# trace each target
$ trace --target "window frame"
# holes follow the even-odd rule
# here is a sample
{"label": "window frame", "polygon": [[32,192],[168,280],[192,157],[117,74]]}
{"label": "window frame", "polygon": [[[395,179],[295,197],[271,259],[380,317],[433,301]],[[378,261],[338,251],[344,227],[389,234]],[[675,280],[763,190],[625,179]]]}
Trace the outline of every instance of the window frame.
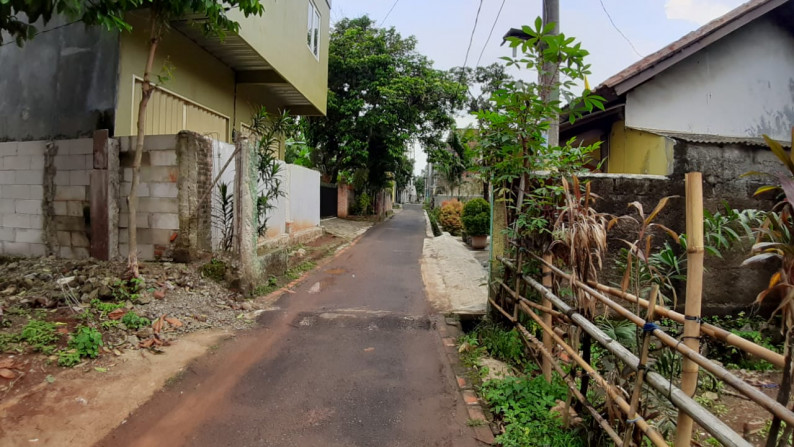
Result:
{"label": "window frame", "polygon": [[318,8],[313,0],[308,0],[307,15],[307,47],[316,59],[319,60],[320,56],[320,28],[322,20],[322,17]]}

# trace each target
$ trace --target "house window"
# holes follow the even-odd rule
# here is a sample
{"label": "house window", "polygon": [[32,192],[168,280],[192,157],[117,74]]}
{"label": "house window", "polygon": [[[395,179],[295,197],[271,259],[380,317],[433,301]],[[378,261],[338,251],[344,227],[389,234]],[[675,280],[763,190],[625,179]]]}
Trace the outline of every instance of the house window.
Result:
{"label": "house window", "polygon": [[319,45],[320,13],[312,0],[308,0],[308,10],[307,45],[314,56],[319,59]]}

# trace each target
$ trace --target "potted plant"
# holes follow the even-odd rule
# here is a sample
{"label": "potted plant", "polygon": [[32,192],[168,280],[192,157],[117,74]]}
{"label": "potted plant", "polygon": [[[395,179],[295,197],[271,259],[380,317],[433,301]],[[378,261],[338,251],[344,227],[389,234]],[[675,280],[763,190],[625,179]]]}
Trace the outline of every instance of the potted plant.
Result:
{"label": "potted plant", "polygon": [[490,207],[487,201],[481,198],[477,198],[469,201],[464,206],[461,219],[467,235],[471,236],[471,247],[475,249],[483,249],[487,244],[487,239],[490,229]]}

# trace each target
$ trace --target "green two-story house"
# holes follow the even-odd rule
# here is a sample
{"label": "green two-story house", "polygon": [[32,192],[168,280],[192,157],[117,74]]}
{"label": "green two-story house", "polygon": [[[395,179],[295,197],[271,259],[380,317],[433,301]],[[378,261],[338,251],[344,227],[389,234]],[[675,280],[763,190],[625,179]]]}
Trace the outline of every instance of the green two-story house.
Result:
{"label": "green two-story house", "polygon": [[[174,134],[182,130],[192,130],[222,141],[231,141],[233,129],[239,130],[247,124],[254,110],[264,105],[271,111],[287,110],[296,115],[324,115],[326,108],[327,72],[330,0],[262,0],[265,8],[263,16],[244,17],[239,11],[230,11],[230,17],[240,23],[240,33],[227,35],[223,40],[205,35],[187,20],[173,22],[158,49],[154,73],[168,73],[168,80],[160,84],[150,100],[147,113],[147,135]],[[58,19],[41,28],[40,34],[20,48],[13,44],[0,46],[0,141],[16,141],[87,137],[98,129],[110,129],[112,136],[135,135],[140,86],[147,55],[149,34],[146,11],[128,13],[127,20],[133,27],[133,32],[115,32]]]}

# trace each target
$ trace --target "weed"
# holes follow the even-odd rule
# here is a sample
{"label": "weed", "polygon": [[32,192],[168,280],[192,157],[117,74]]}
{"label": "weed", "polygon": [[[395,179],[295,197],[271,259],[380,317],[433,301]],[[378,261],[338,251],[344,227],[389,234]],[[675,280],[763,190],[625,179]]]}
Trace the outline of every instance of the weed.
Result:
{"label": "weed", "polygon": [[59,338],[54,324],[49,322],[34,319],[29,321],[27,325],[23,329],[20,335],[20,340],[24,341],[36,351],[46,354],[51,354],[55,348],[54,344]]}
{"label": "weed", "polygon": [[466,423],[467,426],[472,427],[477,427],[486,425],[486,421],[485,421],[481,419],[468,419]]}
{"label": "weed", "polygon": [[135,330],[151,325],[151,321],[147,318],[139,316],[134,311],[129,311],[122,317],[121,321],[127,328]]}
{"label": "weed", "polygon": [[166,380],[165,384],[165,388],[172,387],[178,383],[183,378],[185,374],[185,370],[183,369],[178,370],[175,374],[171,376]]}
{"label": "weed", "polygon": [[69,347],[74,350],[75,350],[79,357],[85,357],[96,358],[99,353],[99,347],[103,345],[102,334],[94,328],[84,326],[80,326],[76,331],[69,343]]}
{"label": "weed", "polygon": [[109,313],[117,309],[125,307],[125,303],[104,302],[98,299],[93,299],[90,303],[91,307],[98,311],[102,317]]}
{"label": "weed", "polygon": [[144,286],[144,280],[139,278],[132,278],[127,281],[116,281],[111,288],[112,294],[116,301],[137,301]]}
{"label": "weed", "polygon": [[72,367],[80,363],[80,354],[74,349],[64,351],[60,351],[58,354],[58,365],[64,367]]}
{"label": "weed", "polygon": [[108,321],[103,321],[100,325],[102,329],[107,330],[118,327],[121,322],[118,320],[106,320]]}
{"label": "weed", "polygon": [[294,280],[300,278],[302,274],[315,268],[316,267],[316,263],[312,261],[306,261],[293,268],[287,271],[285,276],[290,280]]}
{"label": "weed", "polygon": [[564,400],[567,395],[567,388],[560,378],[555,375],[551,383],[546,382],[543,376],[499,379],[486,382],[482,388],[482,396],[489,403],[492,411],[503,419],[506,431],[495,439],[504,447],[555,447],[584,446],[584,441],[575,431],[564,427],[558,417],[549,411],[556,405],[557,400]]}
{"label": "weed", "polygon": [[202,275],[207,278],[211,279],[217,282],[223,282],[225,277],[225,273],[227,268],[226,263],[221,260],[213,258],[209,263],[202,265],[200,270]]}

